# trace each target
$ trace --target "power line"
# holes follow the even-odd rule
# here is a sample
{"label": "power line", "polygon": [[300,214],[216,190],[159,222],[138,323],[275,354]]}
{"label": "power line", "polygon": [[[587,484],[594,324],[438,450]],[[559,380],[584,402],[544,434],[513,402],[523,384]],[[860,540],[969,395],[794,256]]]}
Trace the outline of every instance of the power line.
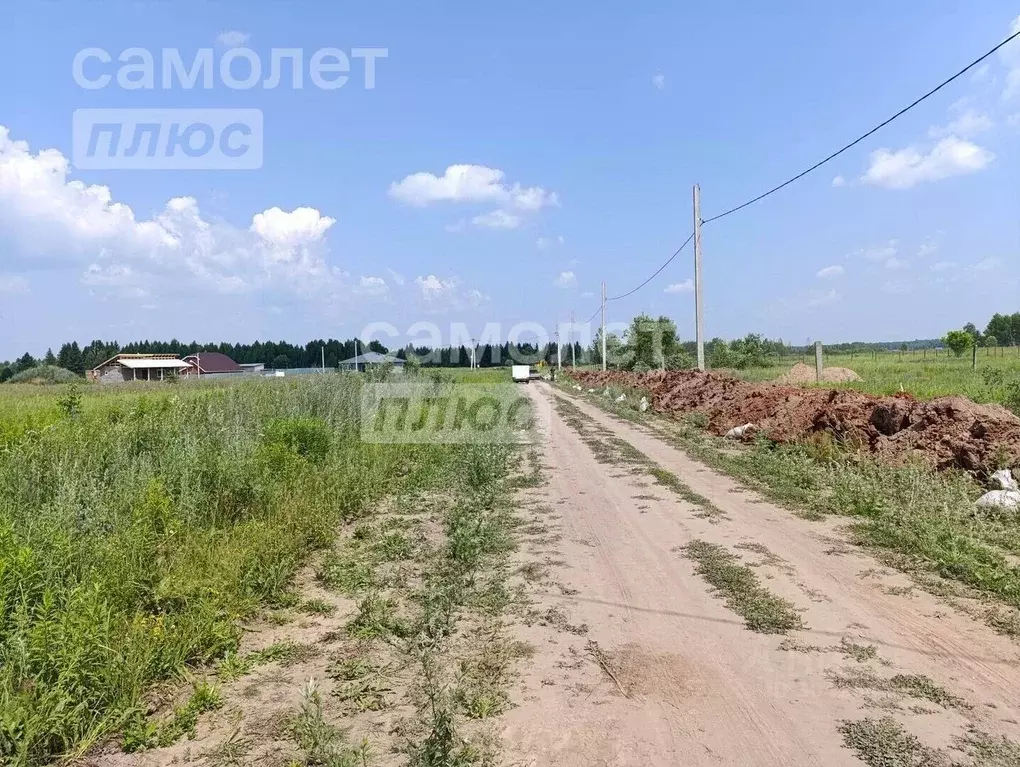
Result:
{"label": "power line", "polygon": [[713,217],[703,220],[705,224],[718,220],[749,206],[767,197],[789,185],[815,170],[861,142],[892,122],[942,89],[985,60],[1011,41],[1020,36],[1020,29],[1000,43],[928,92],[890,117],[842,148],[798,174],[769,190],[739,205]]}
{"label": "power line", "polygon": [[620,300],[627,297],[638,291],[646,285],[660,273],[678,256],[691,241],[694,236],[693,232],[678,249],[654,272],[643,282],[639,285],[626,293],[613,297],[609,297],[605,300],[610,301]]}
{"label": "power line", "polygon": [[[694,236],[693,232],[684,242],[661,266],[639,285],[633,289],[621,295],[607,298],[606,302],[613,301],[628,297],[645,286],[668,266],[684,249],[691,241]],[[596,317],[601,310],[601,303],[589,318],[583,324],[587,325]]]}

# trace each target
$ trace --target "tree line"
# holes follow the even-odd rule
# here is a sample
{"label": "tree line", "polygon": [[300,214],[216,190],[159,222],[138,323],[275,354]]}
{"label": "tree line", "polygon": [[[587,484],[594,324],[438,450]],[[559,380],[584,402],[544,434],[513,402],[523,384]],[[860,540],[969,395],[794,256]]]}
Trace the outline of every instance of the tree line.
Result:
{"label": "tree line", "polygon": [[961,329],[948,331],[942,340],[943,344],[957,356],[962,356],[967,350],[977,347],[1020,346],[1020,311],[1010,315],[994,314],[987,324],[983,333],[972,323],[968,323]]}
{"label": "tree line", "polygon": [[[66,369],[80,376],[119,353],[148,354],[169,354],[183,357],[199,353],[218,352],[226,355],[239,364],[260,363],[271,369],[317,368],[324,363],[327,368],[336,369],[341,362],[353,358],[357,351],[390,354],[401,359],[416,359],[422,367],[467,367],[471,365],[471,350],[463,345],[446,347],[408,346],[392,351],[379,341],[316,339],[301,345],[284,342],[259,341],[249,344],[223,342],[202,344],[173,339],[169,341],[138,341],[122,345],[115,341],[94,340],[82,348],[76,341],[64,343],[56,354],[49,348],[43,357],[37,358],[28,352],[14,360],[0,362],[0,383],[16,374],[41,365],[51,365]],[[551,364],[557,360],[558,345],[554,342],[548,344],[528,343],[484,344],[475,349],[475,364],[481,367],[502,366],[518,361],[534,364],[541,360]],[[579,363],[583,361],[585,349],[575,342],[573,352]],[[564,361],[569,361],[570,345],[563,345]]]}
{"label": "tree line", "polygon": [[[115,341],[94,340],[81,348],[76,341],[63,344],[55,355],[51,348],[40,359],[27,352],[13,361],[0,361],[0,383],[14,375],[40,365],[54,365],[81,376],[118,353],[171,354],[183,357],[201,352],[221,352],[240,364],[261,363],[272,369],[318,368],[324,360],[327,368],[336,369],[341,362],[368,351],[390,354],[405,360],[416,360],[422,367],[469,367],[472,363],[471,348],[464,346],[433,347],[408,345],[393,351],[378,341],[315,339],[302,345],[286,342],[258,341],[248,344],[226,342],[201,344],[196,342],[145,340],[122,345]],[[625,369],[682,369],[695,367],[696,342],[680,340],[674,321],[662,315],[656,319],[643,314],[634,318],[624,334],[607,334],[606,343],[608,364]],[[972,322],[940,339],[874,343],[858,342],[825,345],[828,352],[843,353],[945,347],[960,355],[972,346],[1020,346],[1020,312],[1007,315],[995,313],[981,332]],[[476,347],[474,364],[481,367],[539,363],[554,364],[559,357],[564,364],[601,364],[602,346],[600,329],[590,345],[547,343],[489,343]],[[766,366],[771,359],[803,353],[810,347],[789,345],[781,339],[769,339],[760,334],[751,333],[740,339],[713,338],[705,344],[706,364],[711,368],[745,368]]]}

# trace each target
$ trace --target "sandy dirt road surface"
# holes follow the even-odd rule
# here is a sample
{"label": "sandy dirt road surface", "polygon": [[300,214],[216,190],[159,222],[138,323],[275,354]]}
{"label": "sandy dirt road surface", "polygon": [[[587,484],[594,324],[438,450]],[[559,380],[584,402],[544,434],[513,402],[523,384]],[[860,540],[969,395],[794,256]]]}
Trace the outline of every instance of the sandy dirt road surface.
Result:
{"label": "sandy dirt road surface", "polygon": [[[551,573],[539,593],[536,611],[553,617],[521,632],[538,649],[525,674],[521,704],[502,719],[506,763],[530,765],[860,765],[865,755],[845,741],[845,723],[889,718],[910,735],[906,741],[883,746],[864,735],[862,748],[907,749],[896,760],[866,763],[895,765],[1012,764],[1012,756],[986,762],[966,743],[1020,740],[1020,647],[926,593],[846,542],[836,524],[807,521],[768,503],[658,438],[652,430],[620,420],[545,384],[529,384],[528,393],[540,406],[565,397],[608,439],[622,440],[712,503],[716,511],[709,515],[643,471],[605,461],[555,409],[540,452],[548,483],[533,493],[531,502],[545,504],[559,543],[547,559]],[[755,633],[702,578],[681,548],[695,539],[723,546],[752,568],[763,587],[794,604],[804,626],[785,635]]]}

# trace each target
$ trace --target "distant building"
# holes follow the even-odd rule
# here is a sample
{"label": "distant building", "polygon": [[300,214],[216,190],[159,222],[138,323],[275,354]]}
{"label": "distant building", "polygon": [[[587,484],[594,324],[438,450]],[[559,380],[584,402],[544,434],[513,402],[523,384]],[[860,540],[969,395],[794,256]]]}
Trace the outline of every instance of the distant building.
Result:
{"label": "distant building", "polygon": [[175,355],[165,354],[117,354],[91,370],[87,371],[87,377],[91,380],[107,383],[142,380],[147,381],[161,380],[179,374],[188,369],[189,364]]}
{"label": "distant building", "polygon": [[184,375],[236,374],[245,372],[243,367],[226,355],[218,352],[202,352],[184,357],[184,361],[189,366]]}
{"label": "distant building", "polygon": [[265,363],[239,363],[240,368],[244,371],[250,373],[262,373],[265,369]]}
{"label": "distant building", "polygon": [[403,370],[405,361],[399,358],[370,351],[340,362],[339,367],[340,370],[364,372],[367,368],[389,364],[393,365],[396,370]]}

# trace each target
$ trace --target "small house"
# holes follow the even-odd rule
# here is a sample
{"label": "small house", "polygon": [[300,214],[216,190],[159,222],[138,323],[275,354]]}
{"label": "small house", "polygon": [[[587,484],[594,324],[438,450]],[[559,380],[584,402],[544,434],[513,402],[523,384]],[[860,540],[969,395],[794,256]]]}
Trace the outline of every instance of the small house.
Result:
{"label": "small house", "polygon": [[405,360],[392,356],[370,351],[340,362],[338,369],[348,371],[363,372],[371,367],[376,367],[389,364],[394,366],[394,370],[403,371]]}
{"label": "small house", "polygon": [[114,356],[87,372],[87,377],[91,380],[103,383],[131,381],[160,381],[181,373],[189,367],[188,363],[171,354],[128,354],[122,353]]}
{"label": "small house", "polygon": [[245,372],[244,368],[228,356],[218,352],[201,352],[183,357],[189,368],[185,371],[185,375],[214,375],[235,374]]}

